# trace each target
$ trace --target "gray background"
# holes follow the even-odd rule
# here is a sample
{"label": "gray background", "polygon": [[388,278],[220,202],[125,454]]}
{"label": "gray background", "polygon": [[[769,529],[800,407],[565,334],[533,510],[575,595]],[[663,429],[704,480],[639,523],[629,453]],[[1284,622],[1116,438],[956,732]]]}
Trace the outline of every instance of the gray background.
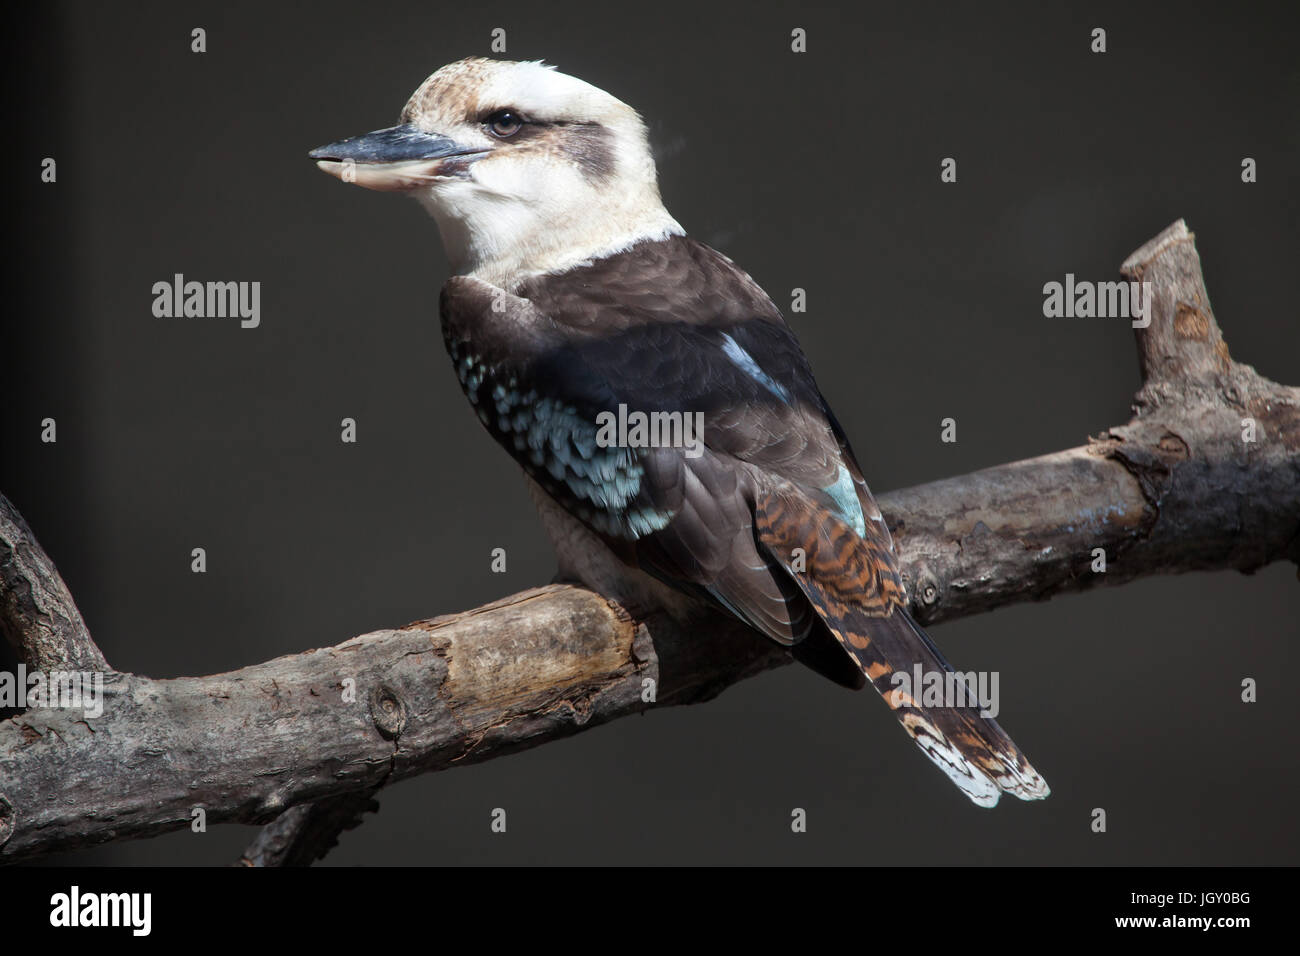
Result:
{"label": "gray background", "polygon": [[[1296,313],[1298,92],[1292,9],[1081,5],[1073,13],[1028,6],[957,14],[927,5],[846,10],[802,4],[311,4],[279,9],[256,4],[64,4],[22,14],[11,38],[25,58],[10,58],[12,251],[0,479],[62,570],[101,646],[115,666],[159,677],[213,673],[486,601],[549,580],[554,564],[515,467],[482,431],[459,391],[440,342],[435,298],[447,271],[435,228],[412,201],[340,186],[306,161],[309,147],[392,123],[410,91],[438,65],[487,51],[492,27],[507,29],[510,59],[544,58],[638,106],[653,130],[666,204],[690,232],[736,259],[785,307],[792,287],[807,289],[809,310],[791,321],[878,492],[1058,449],[1124,420],[1138,380],[1132,333],[1121,320],[1043,318],[1041,285],[1067,274],[1107,281],[1127,254],[1181,215],[1197,233],[1213,303],[1234,354],[1276,380],[1300,384]],[[1048,802],[978,811],[934,771],[871,696],[843,691],[797,667],[761,676],[703,706],[650,713],[522,754],[397,785],[381,795],[382,811],[344,839],[328,863],[815,862],[915,864],[1288,863],[1297,861],[1296,568],[1277,565],[1252,576],[1201,573],[1017,607],[936,627],[933,635],[958,667],[1001,671],[1002,722],[1054,787]],[[261,280],[263,324],[153,318],[151,286],[178,271],[193,279]],[[66,856],[67,862],[219,863],[235,858],[254,829],[219,827]],[[36,182],[40,157],[58,159],[57,185]],[[1239,703],[1241,677],[1260,679],[1260,703]],[[1109,53],[1089,53],[1091,27],[1108,28]],[[338,442],[343,416],[359,420],[359,444]],[[489,833],[489,811],[508,808],[509,834]],[[58,444],[39,443],[39,420],[58,419]],[[958,184],[940,184],[939,161],[958,158]],[[1090,808],[1107,808],[1110,832],[1090,833]],[[808,834],[789,833],[793,806],[809,810]],[[208,53],[189,53],[191,27],[208,29]],[[789,53],[791,27],[808,29],[808,53]],[[189,573],[192,547],[208,549],[208,574]],[[958,443],[939,442],[939,419],[958,419]],[[1240,183],[1241,157],[1257,158],[1259,183]],[[489,552],[507,548],[509,573],[489,573]]]}

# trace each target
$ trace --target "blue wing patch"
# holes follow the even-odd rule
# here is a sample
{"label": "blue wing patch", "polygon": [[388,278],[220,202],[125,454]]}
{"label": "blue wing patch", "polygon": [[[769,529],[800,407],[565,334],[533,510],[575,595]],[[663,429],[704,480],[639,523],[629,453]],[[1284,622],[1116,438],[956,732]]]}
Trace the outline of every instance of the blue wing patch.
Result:
{"label": "blue wing patch", "polygon": [[838,516],[854,529],[859,537],[865,537],[866,533],[865,517],[862,511],[854,482],[847,468],[840,463],[836,483],[822,490],[828,494],[834,503]]}
{"label": "blue wing patch", "polygon": [[730,334],[721,333],[723,352],[731,362],[787,405],[793,404],[789,391],[761,369],[754,359]]}
{"label": "blue wing patch", "polygon": [[532,477],[553,493],[565,498],[572,511],[596,530],[612,536],[634,540],[666,527],[674,512],[645,506],[637,502],[645,472],[639,449],[598,444],[598,427],[571,404],[541,395],[535,388],[520,388],[515,376],[498,377],[475,356],[457,349],[452,359],[465,392],[481,421],[500,442],[510,448]]}

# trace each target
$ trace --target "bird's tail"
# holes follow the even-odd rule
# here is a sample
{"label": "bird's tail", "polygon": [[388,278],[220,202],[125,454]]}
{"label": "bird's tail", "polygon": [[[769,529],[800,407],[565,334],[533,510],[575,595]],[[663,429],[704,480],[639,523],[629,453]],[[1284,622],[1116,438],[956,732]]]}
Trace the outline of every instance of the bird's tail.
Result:
{"label": "bird's tail", "polygon": [[871,616],[853,608],[837,620],[825,619],[828,626],[893,711],[903,727],[923,751],[976,805],[994,807],[1003,791],[1026,801],[1045,798],[1051,790],[1014,742],[990,716],[984,716],[974,688],[949,665],[926,634],[901,606],[885,617]]}
{"label": "bird's tail", "polygon": [[[893,710],[900,723],[927,756],[977,805],[994,806],[1004,791],[1027,801],[1048,796],[1048,786],[1015,744],[984,709],[963,676],[955,673],[923,630],[907,614],[905,590],[895,568],[891,540],[869,521],[865,529],[855,529],[804,496],[787,492],[760,496],[755,513],[756,529],[768,555],[784,567],[814,607],[827,628]],[[796,568],[792,557],[797,551],[803,559]]]}

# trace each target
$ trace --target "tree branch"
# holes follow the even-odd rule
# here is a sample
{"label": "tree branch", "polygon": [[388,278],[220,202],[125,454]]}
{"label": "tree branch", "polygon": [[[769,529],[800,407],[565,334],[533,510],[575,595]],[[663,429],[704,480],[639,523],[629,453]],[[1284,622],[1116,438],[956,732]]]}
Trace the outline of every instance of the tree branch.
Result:
{"label": "tree branch", "polygon": [[0,493],[0,629],[21,659],[34,668],[49,672],[65,668],[101,671],[107,669],[107,662],[91,638],[78,608],[52,561],[39,544],[19,512],[4,495]]}
{"label": "tree branch", "polygon": [[249,867],[274,867],[307,866],[322,858],[336,845],[340,833],[360,826],[362,813],[378,811],[378,802],[372,798],[373,791],[362,790],[292,807],[263,828],[240,859],[238,865]]}
{"label": "tree branch", "polygon": [[[209,822],[275,822],[244,855],[246,865],[305,863],[320,855],[381,787],[400,779],[515,752],[653,707],[704,701],[739,680],[789,661],[786,654],[730,619],[706,612],[687,622],[660,615],[638,619],[590,591],[553,584],[472,611],[367,634],[340,644],[210,677],[157,681],[137,675],[108,673],[104,714],[94,719],[70,710],[37,707],[0,725],[0,861],[7,862],[112,840],[151,836],[188,825],[194,808],[204,807]],[[1206,295],[1192,238],[1180,221],[1131,257],[1123,271],[1152,283],[1151,325],[1136,334],[1144,380],[1131,421],[1073,449],[884,495],[880,504],[895,534],[914,611],[925,621],[955,618],[1008,604],[1163,573],[1228,567],[1248,572],[1279,559],[1300,560],[1300,390],[1273,383],[1230,359]],[[1093,570],[1097,548],[1105,550],[1105,573]]]}

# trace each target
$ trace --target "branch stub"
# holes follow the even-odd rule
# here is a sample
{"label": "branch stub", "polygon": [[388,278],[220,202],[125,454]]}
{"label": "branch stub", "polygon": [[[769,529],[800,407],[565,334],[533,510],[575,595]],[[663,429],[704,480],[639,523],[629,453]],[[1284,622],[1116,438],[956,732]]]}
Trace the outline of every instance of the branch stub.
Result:
{"label": "branch stub", "polygon": [[369,696],[369,711],[372,719],[381,736],[388,740],[395,740],[405,727],[407,719],[407,710],[404,702],[398,693],[388,684],[380,684],[373,688]]}

